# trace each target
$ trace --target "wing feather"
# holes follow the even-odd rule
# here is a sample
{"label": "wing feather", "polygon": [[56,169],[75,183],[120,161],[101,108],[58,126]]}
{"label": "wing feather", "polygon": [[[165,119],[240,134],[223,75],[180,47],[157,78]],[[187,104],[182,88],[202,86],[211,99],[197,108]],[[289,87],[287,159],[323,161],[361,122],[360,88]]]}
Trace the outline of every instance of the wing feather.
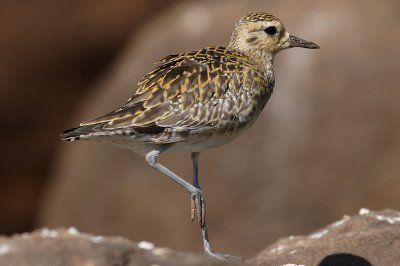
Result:
{"label": "wing feather", "polygon": [[[238,61],[241,57],[234,52],[221,47],[213,47],[182,54],[168,56],[158,62],[160,65],[143,77],[135,94],[120,108],[103,116],[88,122],[82,123],[81,126],[92,126],[102,130],[110,130],[120,128],[131,128],[139,132],[160,132],[163,128],[176,127],[191,129],[207,125],[212,126],[225,121],[228,122],[235,118],[236,112],[240,111],[231,97],[247,86],[262,86],[263,79],[262,74],[256,71],[246,60]],[[245,70],[255,77],[254,80],[244,79],[243,74]],[[249,84],[257,82],[261,84]]]}

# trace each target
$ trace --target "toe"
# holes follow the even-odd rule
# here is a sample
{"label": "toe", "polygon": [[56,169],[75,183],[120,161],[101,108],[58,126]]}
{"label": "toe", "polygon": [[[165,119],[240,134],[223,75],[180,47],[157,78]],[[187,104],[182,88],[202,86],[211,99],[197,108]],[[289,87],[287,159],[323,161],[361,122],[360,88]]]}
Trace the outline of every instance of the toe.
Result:
{"label": "toe", "polygon": [[193,197],[191,197],[191,220],[193,223],[195,216],[195,211],[196,207],[195,198]]}

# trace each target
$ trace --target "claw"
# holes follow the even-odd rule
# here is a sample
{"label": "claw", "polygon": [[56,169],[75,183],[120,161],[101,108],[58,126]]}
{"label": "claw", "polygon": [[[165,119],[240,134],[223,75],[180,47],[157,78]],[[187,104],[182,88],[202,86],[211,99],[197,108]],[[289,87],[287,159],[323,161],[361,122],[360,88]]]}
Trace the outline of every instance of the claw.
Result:
{"label": "claw", "polygon": [[205,253],[209,256],[213,257],[217,259],[223,260],[240,261],[244,261],[244,259],[243,258],[231,255],[223,254],[219,253],[215,253],[213,252],[209,241],[207,229],[206,225],[203,225],[205,226],[201,228],[203,237],[204,249]]}
{"label": "claw", "polygon": [[193,195],[191,198],[191,220],[193,223],[195,216],[195,208],[196,210],[195,203],[195,198]]}
{"label": "claw", "polygon": [[206,208],[206,204],[204,199],[202,195],[202,191],[200,190],[191,195],[191,219],[193,222],[195,215],[197,216],[197,220],[202,228],[203,226],[204,228],[205,220]]}

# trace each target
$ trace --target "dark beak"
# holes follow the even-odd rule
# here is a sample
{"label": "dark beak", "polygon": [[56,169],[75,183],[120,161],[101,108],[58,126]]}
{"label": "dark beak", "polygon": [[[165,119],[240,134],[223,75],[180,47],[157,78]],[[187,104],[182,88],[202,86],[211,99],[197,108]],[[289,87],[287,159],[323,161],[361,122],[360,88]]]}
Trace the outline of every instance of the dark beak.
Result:
{"label": "dark beak", "polygon": [[289,35],[289,48],[296,47],[300,47],[310,49],[319,49],[320,47],[316,44],[312,42],[307,41],[295,36],[291,35]]}

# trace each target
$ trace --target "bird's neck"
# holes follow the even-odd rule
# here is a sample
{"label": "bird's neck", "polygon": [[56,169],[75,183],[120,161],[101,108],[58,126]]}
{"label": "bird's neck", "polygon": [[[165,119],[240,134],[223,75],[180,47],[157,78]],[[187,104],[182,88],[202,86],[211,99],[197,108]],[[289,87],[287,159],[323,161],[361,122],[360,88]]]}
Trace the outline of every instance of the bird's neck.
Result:
{"label": "bird's neck", "polygon": [[265,77],[269,79],[273,79],[274,77],[273,66],[273,61],[275,54],[263,49],[243,49],[243,47],[234,44],[236,43],[232,42],[232,40],[228,47],[229,48],[237,51],[240,53],[245,55],[252,62],[256,65],[261,72],[263,72]]}
{"label": "bird's neck", "polygon": [[272,67],[273,64],[274,54],[268,53],[261,50],[257,50],[253,51],[250,51],[246,52],[247,56],[250,58],[261,67],[266,69]]}
{"label": "bird's neck", "polygon": [[245,54],[256,64],[257,64],[260,69],[264,74],[266,77],[273,78],[273,64],[274,54],[268,53],[261,50],[257,50],[255,51],[249,51]]}

